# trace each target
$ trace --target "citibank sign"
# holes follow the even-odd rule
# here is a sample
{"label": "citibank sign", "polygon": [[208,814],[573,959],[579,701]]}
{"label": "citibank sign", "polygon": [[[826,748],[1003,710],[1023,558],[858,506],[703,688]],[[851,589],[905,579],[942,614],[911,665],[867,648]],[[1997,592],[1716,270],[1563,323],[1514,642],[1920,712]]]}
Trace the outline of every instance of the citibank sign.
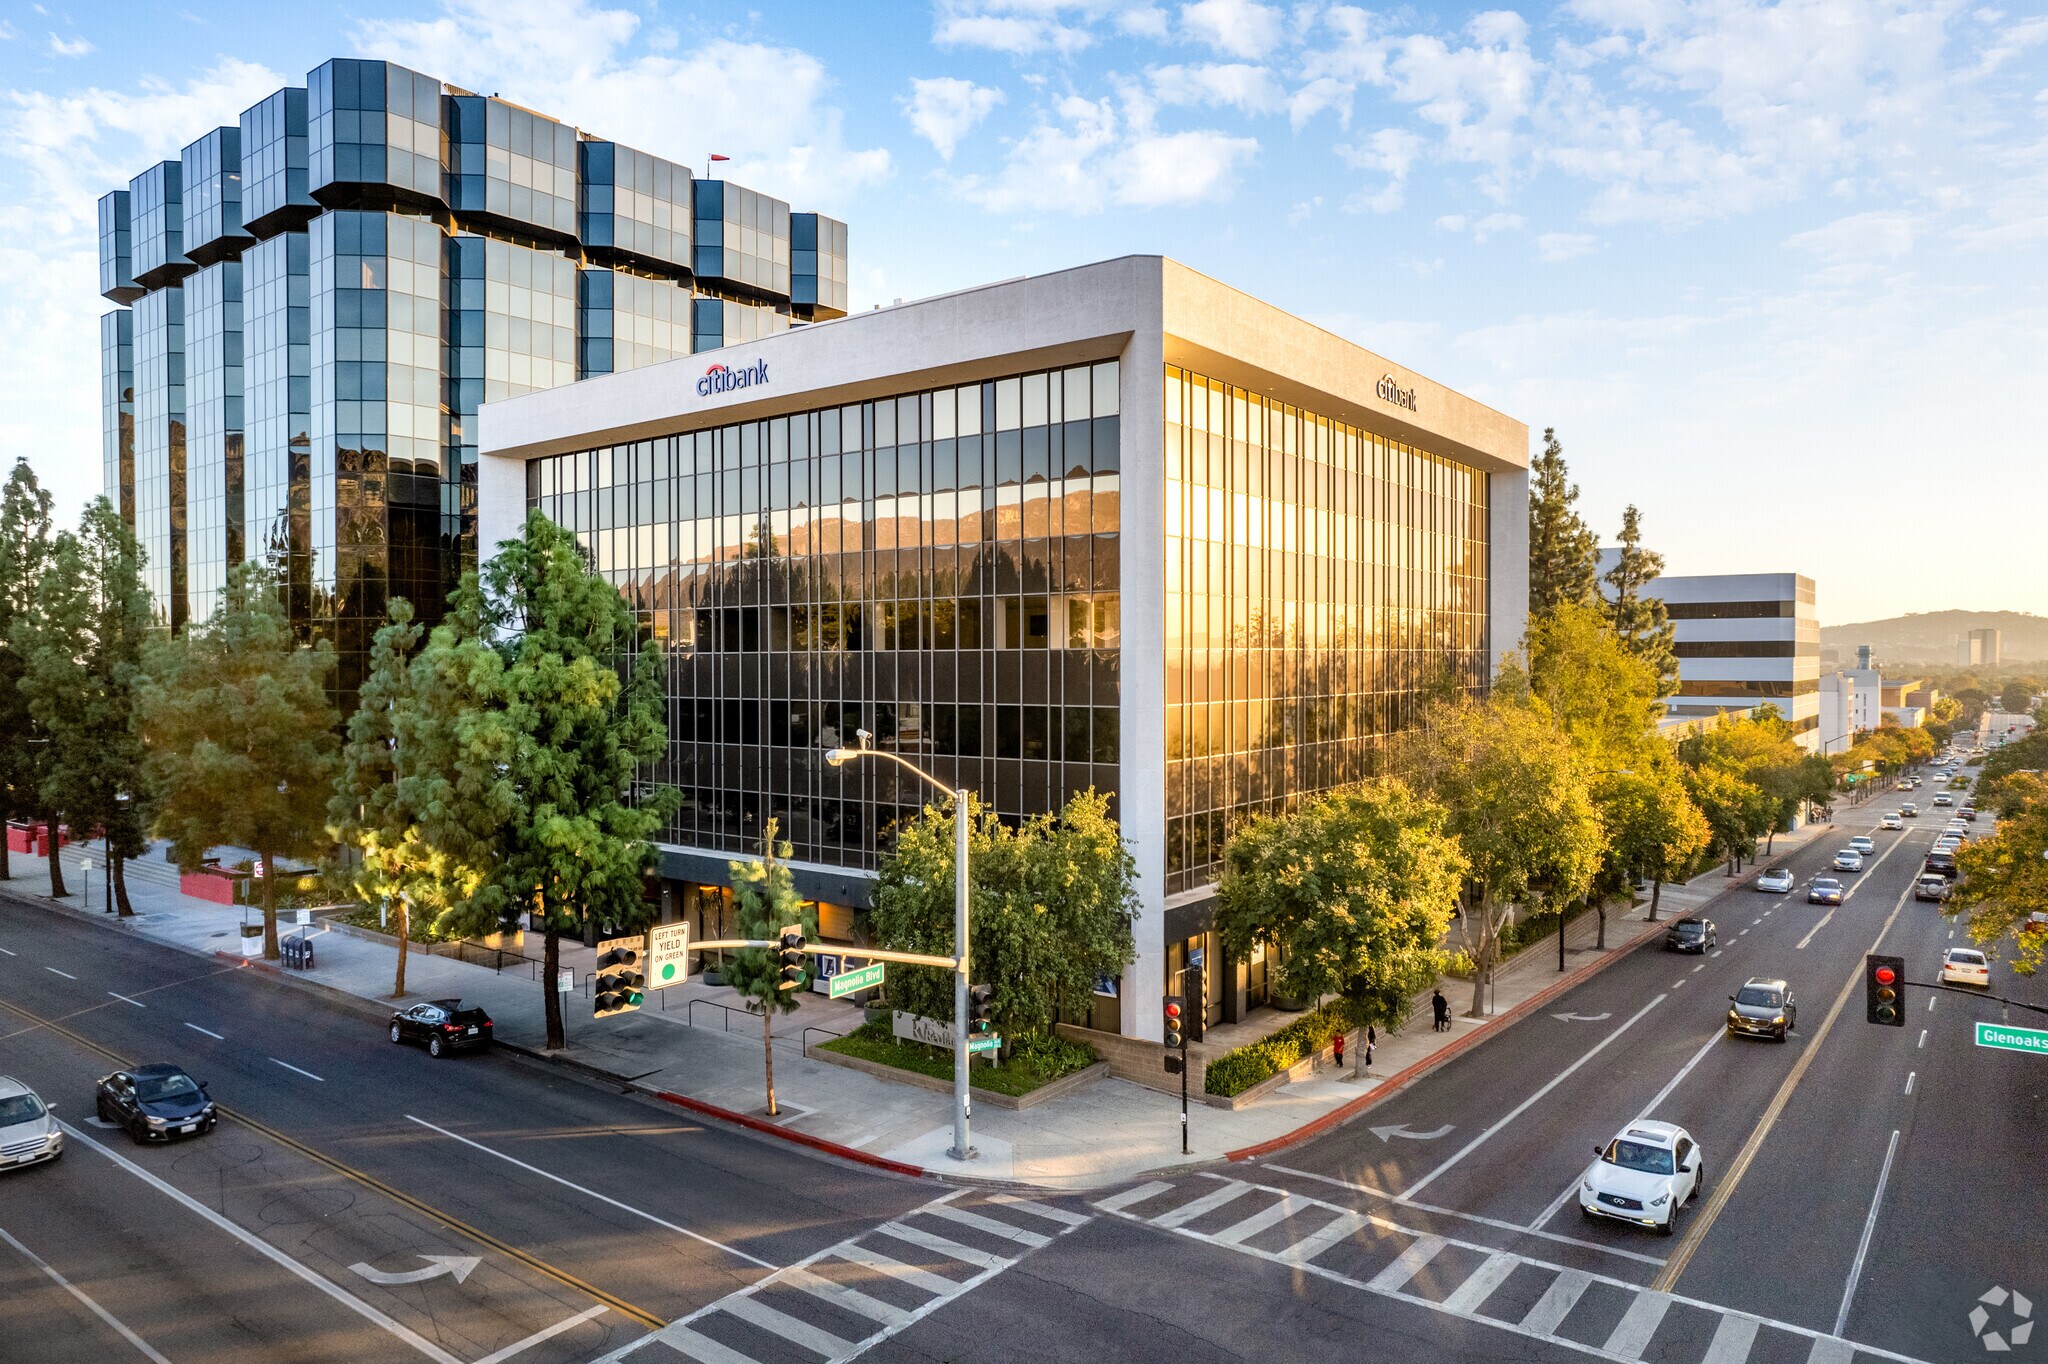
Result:
{"label": "citibank sign", "polygon": [[1412,387],[1404,389],[1400,387],[1394,376],[1390,373],[1379,379],[1376,389],[1377,396],[1393,405],[1412,411],[1418,411],[1417,390]]}
{"label": "citibank sign", "polygon": [[765,385],[768,380],[765,360],[758,360],[751,365],[736,369],[721,363],[712,364],[696,384],[697,395],[706,397],[756,385]]}

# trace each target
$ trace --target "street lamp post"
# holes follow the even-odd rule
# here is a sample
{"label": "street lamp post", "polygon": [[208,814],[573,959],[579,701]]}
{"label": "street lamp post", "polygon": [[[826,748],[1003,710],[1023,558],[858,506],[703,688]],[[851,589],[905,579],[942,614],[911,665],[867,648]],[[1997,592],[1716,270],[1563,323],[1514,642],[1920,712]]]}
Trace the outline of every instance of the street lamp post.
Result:
{"label": "street lamp post", "polygon": [[968,1006],[969,980],[969,790],[952,788],[898,754],[868,748],[869,731],[857,730],[858,748],[835,747],[825,753],[826,762],[835,768],[857,758],[878,757],[892,761],[953,798],[956,836],[954,1031],[954,1142],[947,1155],[958,1161],[972,1160],[978,1154],[969,1141],[970,1100],[969,1095]]}

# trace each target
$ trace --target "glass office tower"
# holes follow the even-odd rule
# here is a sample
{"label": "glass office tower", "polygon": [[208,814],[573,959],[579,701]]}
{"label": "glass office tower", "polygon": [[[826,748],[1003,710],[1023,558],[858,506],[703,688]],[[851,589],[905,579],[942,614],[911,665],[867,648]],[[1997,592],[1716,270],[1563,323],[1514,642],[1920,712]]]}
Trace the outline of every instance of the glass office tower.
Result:
{"label": "glass office tower", "polygon": [[[1490,660],[1519,641],[1526,602],[1526,427],[1339,339],[1160,258],[1135,257],[889,308],[742,344],[713,367],[683,358],[493,405],[482,414],[479,492],[483,539],[498,539],[535,507],[574,531],[668,656],[669,751],[647,778],[679,788],[682,807],[660,835],[667,912],[718,932],[729,859],[757,854],[770,823],[790,842],[798,890],[818,902],[826,939],[858,944],[873,873],[932,792],[889,762],[828,766],[822,754],[861,732],[1017,822],[1091,788],[1109,794],[1139,870],[1138,962],[1074,1023],[1145,1038],[1157,1030],[1151,1002],[1174,972],[1201,963],[1213,1021],[1238,1018],[1268,1001],[1263,962],[1227,960],[1210,928],[1222,844],[1234,822],[1385,770],[1392,741],[1416,722],[1423,680],[1445,667],[1472,692],[1487,686]],[[746,386],[705,383],[722,367],[749,373]]]}
{"label": "glass office tower", "polygon": [[[259,557],[283,576],[296,627],[337,647],[343,700],[352,695],[391,594],[406,595],[429,622],[477,552],[475,423],[480,404],[844,314],[845,226],[818,215],[794,215],[805,236],[800,296],[791,272],[793,220],[787,203],[720,181],[698,181],[682,166],[391,63],[342,59],[318,67],[303,86],[280,90],[99,202],[101,294],[121,307],[101,321],[103,453],[107,493],[139,530],[158,616],[173,629],[210,612],[232,563]],[[697,254],[700,211],[709,215],[711,253]]]}

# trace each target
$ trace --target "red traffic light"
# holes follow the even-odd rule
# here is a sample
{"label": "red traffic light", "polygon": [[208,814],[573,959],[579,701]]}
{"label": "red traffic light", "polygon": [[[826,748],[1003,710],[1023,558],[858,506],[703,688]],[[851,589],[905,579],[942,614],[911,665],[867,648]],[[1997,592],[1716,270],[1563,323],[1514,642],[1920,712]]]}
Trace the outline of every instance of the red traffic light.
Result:
{"label": "red traffic light", "polygon": [[1878,965],[1874,971],[1874,978],[1880,985],[1890,985],[1894,983],[1897,975],[1889,965]]}
{"label": "red traffic light", "polygon": [[1165,1006],[1164,1011],[1166,1017],[1170,1019],[1178,1019],[1182,1014],[1181,1006],[1177,1003],[1170,1003]]}

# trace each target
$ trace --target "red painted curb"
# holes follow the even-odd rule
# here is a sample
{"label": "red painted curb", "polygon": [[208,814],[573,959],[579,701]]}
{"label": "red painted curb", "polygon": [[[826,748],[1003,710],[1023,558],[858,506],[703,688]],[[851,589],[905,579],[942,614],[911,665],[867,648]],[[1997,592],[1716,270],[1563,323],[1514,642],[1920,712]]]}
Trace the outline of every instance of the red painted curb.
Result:
{"label": "red painted curb", "polygon": [[1637,937],[1563,977],[1516,1006],[1391,1077],[1377,1088],[1287,1133],[1259,1144],[1227,1152],[1226,1159],[1237,1162],[1273,1153],[1325,1132],[1388,1098],[1483,1040],[1489,1039],[1509,1025],[1540,1009],[1545,1003],[1627,955],[1669,926],[1669,918],[1648,925]]}
{"label": "red painted curb", "polygon": [[261,959],[244,957],[238,954],[231,954],[221,951],[216,951],[212,954],[217,958],[235,965],[250,967],[280,975],[283,973],[275,965]]}
{"label": "red painted curb", "polygon": [[920,1167],[878,1156],[801,1132],[790,1130],[748,1115],[725,1109],[694,1098],[657,1090],[646,1092],[664,1102],[760,1133],[773,1136],[850,1161],[913,1177],[925,1177],[929,1172]]}

